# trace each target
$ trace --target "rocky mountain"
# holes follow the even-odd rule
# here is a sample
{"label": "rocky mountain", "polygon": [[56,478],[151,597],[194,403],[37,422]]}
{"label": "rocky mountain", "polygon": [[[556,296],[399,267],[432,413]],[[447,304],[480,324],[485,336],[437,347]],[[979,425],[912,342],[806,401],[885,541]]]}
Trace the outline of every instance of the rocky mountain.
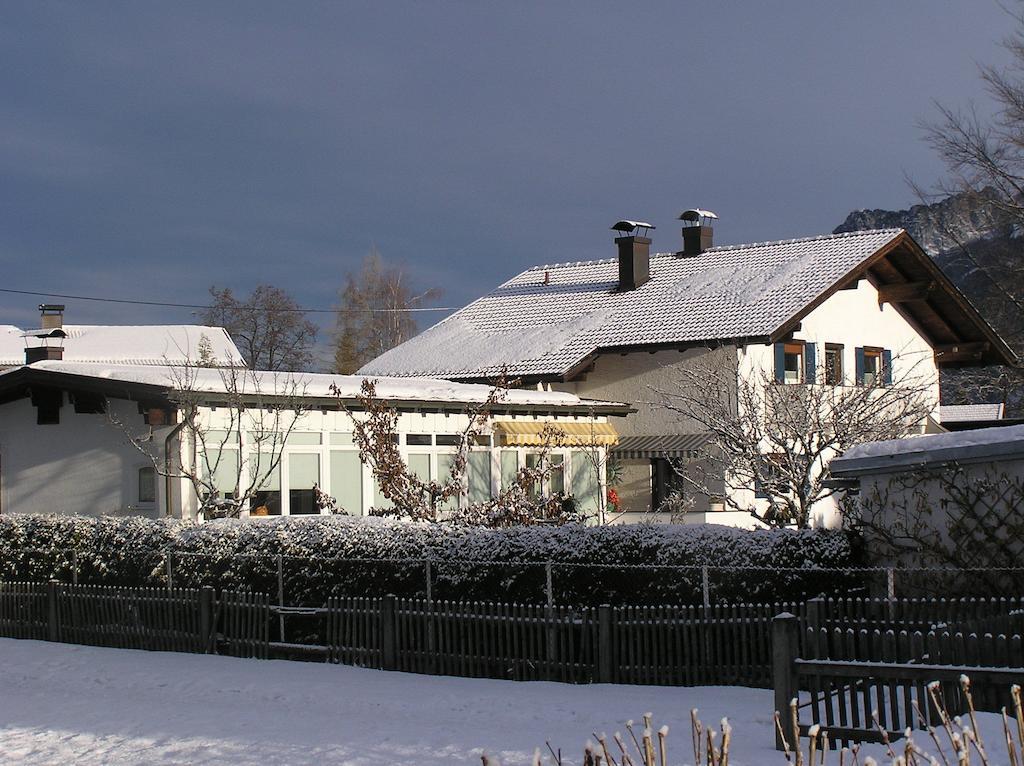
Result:
{"label": "rocky mountain", "polygon": [[[905,210],[861,210],[852,212],[834,233],[877,228],[904,228],[917,240],[943,270],[1024,361],[1024,240],[1018,227],[991,202],[996,192],[988,191],[978,195],[955,195],[932,204],[917,205]],[[978,370],[951,370],[942,373],[942,399],[944,404],[979,402],[1006,402],[1008,416],[1024,417],[1024,371],[1001,368],[986,368]]]}

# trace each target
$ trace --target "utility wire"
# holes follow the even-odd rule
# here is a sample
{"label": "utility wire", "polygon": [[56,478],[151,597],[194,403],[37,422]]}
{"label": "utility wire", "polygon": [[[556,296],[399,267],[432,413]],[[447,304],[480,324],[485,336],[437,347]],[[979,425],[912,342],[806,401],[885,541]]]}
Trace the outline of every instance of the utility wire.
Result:
{"label": "utility wire", "polygon": [[[188,309],[213,310],[220,308],[218,307],[202,304],[191,304],[89,296],[0,288],[0,293],[5,293],[41,297],[111,303]],[[336,309],[286,308],[269,308],[238,305],[231,307],[231,310],[276,311],[310,314],[361,313],[407,313],[456,311],[458,307],[416,307],[394,308]]]}

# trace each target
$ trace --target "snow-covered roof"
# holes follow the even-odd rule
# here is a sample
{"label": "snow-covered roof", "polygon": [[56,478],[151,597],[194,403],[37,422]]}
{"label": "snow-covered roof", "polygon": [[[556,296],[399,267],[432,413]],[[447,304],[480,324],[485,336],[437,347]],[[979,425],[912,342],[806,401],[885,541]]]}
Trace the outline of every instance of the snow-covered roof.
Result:
{"label": "snow-covered roof", "polygon": [[[194,363],[200,359],[200,340],[205,337],[209,342],[209,349],[214,359],[224,363],[241,361],[241,354],[223,327],[188,325],[152,325],[130,326],[106,325],[64,325],[63,357],[66,361],[116,364],[155,365]],[[37,340],[23,338],[25,330],[9,325],[0,326],[0,367],[24,365],[26,344],[38,345]]]}
{"label": "snow-covered roof", "polygon": [[[116,365],[60,361],[40,361],[26,367],[0,372],[0,382],[24,369],[154,387],[166,390],[183,389],[220,395],[229,390],[237,391],[240,397],[274,396],[310,400],[336,400],[332,387],[336,387],[342,400],[356,400],[364,376],[355,376],[298,372],[251,371],[243,368],[225,369],[155,365]],[[373,377],[378,398],[392,402],[416,402],[442,404],[468,404],[485,402],[491,391],[490,385],[466,384],[437,379]],[[510,388],[498,402],[501,408],[536,408],[588,410],[625,414],[630,409],[626,404],[581,398],[569,393]]]}
{"label": "snow-covered roof", "polygon": [[839,478],[854,477],[871,473],[883,473],[951,462],[965,463],[996,459],[1024,459],[1024,424],[918,436],[892,440],[873,442],[854,446],[841,456],[832,460],[829,467],[833,476]]}
{"label": "snow-covered roof", "polygon": [[938,414],[940,423],[984,422],[1002,420],[1004,415],[1004,407],[1003,403],[993,404],[940,405]]}
{"label": "snow-covered roof", "polygon": [[651,255],[649,281],[633,291],[618,292],[618,259],[544,265],[529,269],[419,335],[365,365],[359,373],[403,376],[422,375],[459,378],[488,378],[500,374],[503,368],[517,376],[563,375],[598,349],[769,336],[904,231],[900,229],[886,229],[763,243],[712,248],[698,256]]}

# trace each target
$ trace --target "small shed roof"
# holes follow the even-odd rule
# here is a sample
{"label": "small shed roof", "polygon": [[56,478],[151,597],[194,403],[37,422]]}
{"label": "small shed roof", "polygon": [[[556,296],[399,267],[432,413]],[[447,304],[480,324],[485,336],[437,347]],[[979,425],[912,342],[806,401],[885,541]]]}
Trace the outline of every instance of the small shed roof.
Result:
{"label": "small shed roof", "polygon": [[843,455],[831,461],[829,468],[834,478],[855,478],[868,474],[895,472],[954,462],[965,463],[991,460],[1024,459],[1024,425],[1016,425],[919,436],[863,444],[852,447]]}

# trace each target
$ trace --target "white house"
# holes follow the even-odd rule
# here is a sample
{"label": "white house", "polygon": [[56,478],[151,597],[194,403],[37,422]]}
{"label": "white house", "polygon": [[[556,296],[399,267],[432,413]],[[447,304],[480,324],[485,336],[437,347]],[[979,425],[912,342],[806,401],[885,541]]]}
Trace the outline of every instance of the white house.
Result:
{"label": "white house", "polygon": [[[194,517],[200,504],[196,484],[179,469],[209,470],[217,491],[230,494],[239,483],[258,478],[259,488],[250,505],[271,516],[320,513],[313,501],[313,485],[332,496],[350,513],[360,514],[387,503],[353,444],[353,417],[360,417],[357,396],[362,377],[252,371],[236,365],[241,356],[221,328],[169,326],[63,328],[52,318],[43,330],[12,333],[23,346],[21,363],[0,372],[0,509],[4,512]],[[514,479],[518,470],[540,454],[537,433],[544,423],[556,424],[563,437],[545,458],[554,464],[542,492],[574,494],[584,511],[601,512],[603,454],[618,438],[609,418],[628,414],[628,405],[590,400],[571,393],[513,390],[491,408],[492,418],[471,453],[462,503],[489,498]],[[377,379],[377,395],[399,411],[400,452],[410,468],[423,478],[443,477],[473,410],[489,396],[491,387],[436,380],[397,380]],[[197,407],[197,429],[185,428],[180,412],[183,390]]]}
{"label": "white house", "polygon": [[[692,422],[655,404],[656,391],[668,389],[688,370],[716,355],[735,369],[737,381],[767,372],[780,384],[811,382],[830,386],[883,385],[910,372],[932,381],[929,397],[938,408],[938,367],[1014,363],[1013,353],[905,230],[892,229],[712,248],[712,231],[701,211],[687,211],[681,251],[650,255],[651,239],[638,234],[651,225],[623,220],[612,229],[630,234],[616,238],[617,258],[538,266],[524,271],[443,321],[366,365],[360,374],[440,377],[462,381],[484,381],[504,373],[528,385],[633,404],[639,411],[621,424],[619,444],[611,452],[622,467],[621,505],[626,521],[657,508],[662,498],[682,487],[673,459],[697,457],[709,438]],[[750,515],[727,511],[706,497],[697,499],[685,521],[751,525]],[[823,506],[816,523],[828,523],[831,509]]]}

